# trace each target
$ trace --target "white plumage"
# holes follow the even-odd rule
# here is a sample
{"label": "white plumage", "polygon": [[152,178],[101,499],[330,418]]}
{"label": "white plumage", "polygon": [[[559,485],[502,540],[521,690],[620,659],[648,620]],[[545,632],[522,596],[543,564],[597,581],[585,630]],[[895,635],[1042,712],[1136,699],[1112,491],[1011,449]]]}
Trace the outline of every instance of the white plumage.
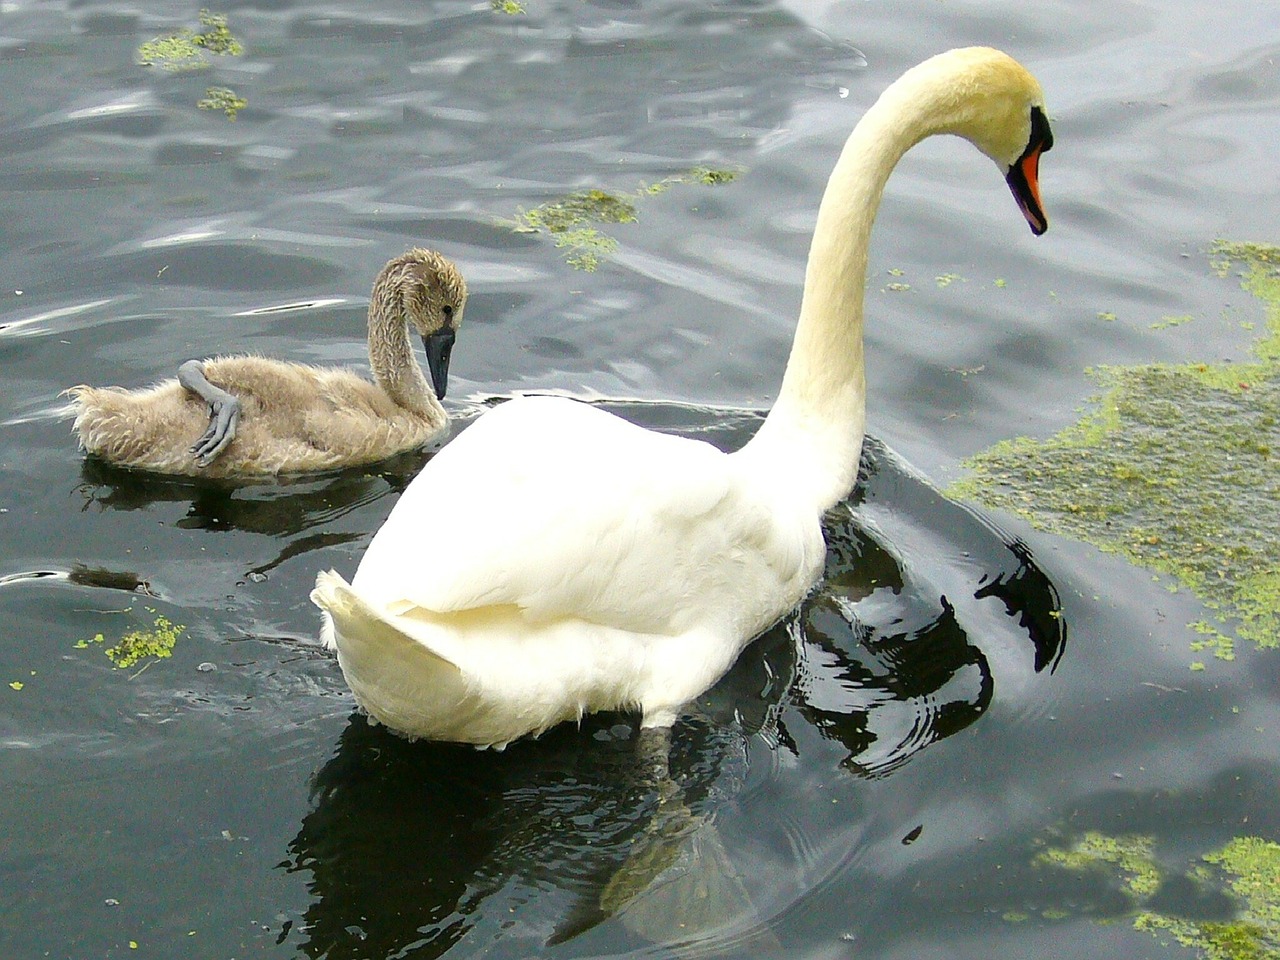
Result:
{"label": "white plumage", "polygon": [[[340,659],[357,698],[374,716],[405,732],[481,744],[500,744],[594,710],[641,705],[652,724],[670,723],[677,709],[724,673],[748,641],[788,611],[819,574],[825,551],[817,513],[797,509],[740,477],[741,462],[702,442],[650,432],[585,404],[555,396],[514,398],[484,416],[447,446],[406,491],[364,556],[350,588],[333,574],[322,574],[316,590],[332,615],[335,605],[355,623],[380,622],[371,642],[363,629],[341,628]],[[501,711],[469,692],[475,677],[501,692]],[[391,660],[383,643],[387,633],[404,635]]]}
{"label": "white plumage", "polygon": [[1034,231],[1045,228],[1035,180],[1039,153],[1051,145],[1038,84],[1018,63],[995,50],[977,48],[941,55],[910,71],[887,91],[853,132],[831,178],[818,215],[797,334],[778,401],[756,437],[740,451],[728,455],[703,442],[653,433],[585,404],[554,397],[516,398],[485,414],[435,457],[409,487],[373,539],[350,585],[335,572],[321,573],[311,597],[324,612],[323,639],[334,648],[358,703],[375,718],[409,735],[494,747],[599,709],[638,709],[645,727],[669,726],[680,708],[722,676],[748,642],[792,609],[819,578],[826,550],[819,522],[824,511],[848,493],[855,479],[865,416],[861,314],[867,238],[888,172],[907,148],[933,132],[963,133],[1004,169]]}

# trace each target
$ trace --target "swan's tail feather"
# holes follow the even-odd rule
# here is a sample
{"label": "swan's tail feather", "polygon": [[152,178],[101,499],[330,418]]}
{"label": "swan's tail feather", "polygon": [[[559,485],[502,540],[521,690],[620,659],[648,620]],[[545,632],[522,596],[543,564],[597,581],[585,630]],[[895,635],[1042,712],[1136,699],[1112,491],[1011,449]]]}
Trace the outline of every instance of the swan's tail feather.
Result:
{"label": "swan's tail feather", "polygon": [[68,412],[74,416],[72,431],[81,442],[81,446],[87,450],[92,442],[97,426],[97,420],[105,416],[99,396],[105,391],[84,384],[80,384],[61,391],[59,396],[69,399]]}
{"label": "swan's tail feather", "polygon": [[376,657],[384,663],[417,659],[420,670],[423,657],[436,662],[435,666],[458,670],[457,664],[419,639],[408,634],[393,622],[388,615],[381,612],[360,597],[341,575],[331,570],[319,573],[310,598],[324,613],[325,621],[321,634],[326,646],[337,651],[344,660],[353,657],[363,659],[362,655]]}
{"label": "swan's tail feather", "polygon": [[428,646],[431,626],[413,618],[401,618],[364,600],[353,587],[333,571],[319,573],[311,598],[324,613],[325,624],[321,634],[326,644],[336,651],[340,667],[358,705],[377,720],[396,731],[415,738],[458,739],[459,723],[464,730],[470,716],[459,708],[471,696],[468,678],[457,664]]}
{"label": "swan's tail feather", "polygon": [[190,446],[207,426],[207,412],[199,401],[188,399],[177,381],[164,381],[151,387],[130,391],[117,387],[93,387],[81,384],[67,389],[61,395],[69,398],[68,413],[75,415],[71,428],[83,450],[116,465],[182,475],[198,475],[202,472],[191,455]]}

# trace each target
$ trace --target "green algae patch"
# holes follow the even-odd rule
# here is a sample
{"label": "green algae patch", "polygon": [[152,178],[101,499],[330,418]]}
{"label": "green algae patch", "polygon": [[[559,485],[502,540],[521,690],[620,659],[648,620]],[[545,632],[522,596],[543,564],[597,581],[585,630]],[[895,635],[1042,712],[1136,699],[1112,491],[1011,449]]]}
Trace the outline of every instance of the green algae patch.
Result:
{"label": "green algae patch", "polygon": [[1248,914],[1269,930],[1274,941],[1280,934],[1280,844],[1254,837],[1235,838],[1221,850],[1204,858],[1206,862],[1217,866],[1229,877],[1232,892],[1246,904]]}
{"label": "green algae patch", "polygon": [[1251,363],[1111,365],[1088,372],[1103,386],[1080,421],[1046,440],[1020,438],[1002,442],[964,462],[971,474],[948,488],[949,495],[1018,514],[1040,529],[1081,540],[1167,576],[1195,593],[1213,613],[1212,619],[1194,623],[1193,651],[1210,651],[1218,661],[1235,658],[1232,635],[1267,649],[1280,645],[1280,440],[1280,248],[1251,244],[1218,243],[1210,250],[1219,273],[1238,265],[1244,287],[1266,305],[1266,332],[1251,346]]}
{"label": "green algae patch", "polygon": [[243,44],[230,32],[225,15],[211,13],[206,8],[199,12],[200,32],[188,29],[143,43],[136,52],[136,62],[143,66],[158,66],[166,71],[175,72],[203,69],[211,65],[207,54],[239,56],[244,52]]}
{"label": "green algae patch", "polygon": [[707,186],[717,186],[734,182],[742,172],[734,169],[721,169],[699,166],[690,170],[679,182],[695,182]]}
{"label": "green algae patch", "polygon": [[1161,882],[1161,869],[1152,854],[1154,839],[1148,836],[1128,836],[1112,837],[1091,830],[1069,848],[1050,848],[1037,855],[1035,862],[1041,865],[1049,865],[1076,872],[1094,871],[1104,873],[1118,873],[1122,886],[1131,897],[1145,900],[1155,892]]}
{"label": "green algae patch", "polygon": [[527,12],[524,6],[516,0],[491,0],[491,8],[496,12],[511,16],[521,15]]}
{"label": "green algae patch", "polygon": [[199,47],[218,55],[239,55],[243,53],[243,44],[229,32],[225,15],[213,14],[205,8],[199,12],[199,22],[205,29],[194,36],[194,41]]}
{"label": "green algae patch", "polygon": [[247,100],[236,95],[233,90],[223,87],[208,87],[205,97],[198,101],[197,108],[204,110],[215,110],[223,112],[230,121],[235,121],[239,110],[247,106]]}
{"label": "green algae patch", "polygon": [[576,192],[518,213],[514,219],[498,221],[518,233],[546,233],[563,252],[567,263],[576,269],[592,272],[618,248],[618,240],[597,228],[597,224],[625,224],[638,222],[637,200],[663,193],[679,184],[697,183],[706,186],[716,186],[729,183],[736,179],[740,171],[696,167],[686,172],[642,186],[633,193],[616,194],[597,189]]}
{"label": "green algae patch", "polygon": [[[185,625],[174,624],[162,614],[157,614],[151,629],[135,629],[124,634],[113,646],[107,647],[104,634],[100,633],[87,640],[82,639],[74,645],[76,649],[88,649],[95,646],[103,648],[104,653],[117,669],[127,669],[144,660],[154,661],[171,657],[176,643],[186,629]],[[148,613],[156,613],[148,607]]]}
{"label": "green algae patch", "polygon": [[209,66],[209,62],[203,51],[191,38],[195,35],[188,31],[182,33],[154,39],[142,44],[138,49],[136,56],[137,63],[142,66],[158,66],[167,71],[176,72],[204,69]]}
{"label": "green algae patch", "polygon": [[635,204],[629,199],[600,190],[590,190],[572,194],[519,213],[511,225],[516,232],[548,234],[557,247],[565,251],[566,261],[575,268],[590,272],[597,269],[602,259],[617,249],[617,240],[589,224],[598,223],[631,223],[637,220]]}
{"label": "green algae patch", "polygon": [[1070,846],[1049,849],[1035,856],[1035,864],[1079,873],[1088,872],[1115,876],[1131,905],[1128,913],[1134,928],[1162,938],[1168,937],[1208,960],[1275,960],[1280,957],[1280,844],[1257,837],[1236,837],[1219,850],[1203,856],[1201,863],[1184,872],[1183,877],[1200,890],[1225,893],[1234,904],[1234,917],[1228,920],[1186,917],[1154,909],[1152,898],[1171,872],[1154,858],[1151,837],[1111,837],[1092,831]]}
{"label": "green algae patch", "polygon": [[519,219],[527,231],[545,231],[553,234],[564,233],[582,224],[594,222],[601,223],[631,223],[637,220],[635,204],[628,199],[600,190],[590,190],[565,196],[559,200],[546,203],[520,214]]}

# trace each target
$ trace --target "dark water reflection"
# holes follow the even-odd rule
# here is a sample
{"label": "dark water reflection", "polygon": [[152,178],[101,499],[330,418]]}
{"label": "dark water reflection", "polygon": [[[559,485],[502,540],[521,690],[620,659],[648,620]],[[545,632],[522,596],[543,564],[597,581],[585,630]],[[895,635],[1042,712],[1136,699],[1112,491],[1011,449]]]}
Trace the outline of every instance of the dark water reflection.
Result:
{"label": "dark water reflection", "polygon": [[[826,688],[821,704],[803,702],[800,710],[807,720],[850,750],[845,766],[868,777],[890,773],[919,750],[970,725],[990,706],[995,690],[993,667],[982,650],[983,636],[971,637],[945,593],[936,594],[895,559],[890,535],[881,542],[856,525],[857,500],[843,524],[834,516],[825,527],[829,548],[824,588],[802,608],[800,632],[810,672],[804,683]],[[1057,663],[1065,651],[1066,629],[1056,588],[1035,562],[1024,542],[1002,536],[991,524],[949,502],[924,485],[895,476],[890,496],[898,523],[919,509],[918,520],[945,532],[972,563],[979,582],[957,585],[973,600],[997,599],[1024,636],[1037,673]],[[894,473],[892,457],[873,440],[865,457],[859,494],[884,500],[877,481],[882,472]],[[875,610],[878,629],[861,621],[857,604],[865,599]],[[826,707],[833,688],[844,693]]]}
{"label": "dark water reflection", "polygon": [[[681,724],[668,780],[656,785],[648,765],[638,762],[635,733],[625,719],[595,718],[576,731],[556,731],[533,747],[494,757],[448,746],[409,744],[355,717],[342,735],[335,755],[313,780],[313,806],[289,848],[288,870],[305,873],[313,900],[300,921],[299,946],[308,956],[337,958],[396,955],[441,956],[483,918],[485,899],[512,885],[559,895],[566,915],[556,923],[540,909],[501,922],[513,940],[535,947],[568,941],[629,904],[614,892],[624,885],[637,896],[679,852],[657,850],[690,840],[703,825],[695,810],[703,808],[733,735],[699,722]],[[685,821],[677,831],[656,825],[675,817]],[[672,930],[683,921],[675,912],[664,919]]]}
{"label": "dark water reflection", "polygon": [[162,502],[189,504],[186,517],[177,524],[182,528],[215,531],[241,530],[272,536],[290,537],[329,522],[408,484],[427,458],[424,454],[408,454],[376,466],[376,472],[344,472],[319,477],[291,478],[257,484],[166,477],[120,468],[94,457],[85,457],[81,470],[83,481],[76,490],[83,500],[82,509],[141,511]]}

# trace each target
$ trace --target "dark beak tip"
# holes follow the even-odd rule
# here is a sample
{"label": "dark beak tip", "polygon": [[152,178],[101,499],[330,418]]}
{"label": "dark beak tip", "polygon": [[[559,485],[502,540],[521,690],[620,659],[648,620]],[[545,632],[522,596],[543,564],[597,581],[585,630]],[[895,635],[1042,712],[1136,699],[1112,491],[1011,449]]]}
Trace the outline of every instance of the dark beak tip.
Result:
{"label": "dark beak tip", "polygon": [[423,340],[426,352],[431,382],[438,400],[443,400],[446,394],[450,356],[455,337],[451,329],[425,336]]}

